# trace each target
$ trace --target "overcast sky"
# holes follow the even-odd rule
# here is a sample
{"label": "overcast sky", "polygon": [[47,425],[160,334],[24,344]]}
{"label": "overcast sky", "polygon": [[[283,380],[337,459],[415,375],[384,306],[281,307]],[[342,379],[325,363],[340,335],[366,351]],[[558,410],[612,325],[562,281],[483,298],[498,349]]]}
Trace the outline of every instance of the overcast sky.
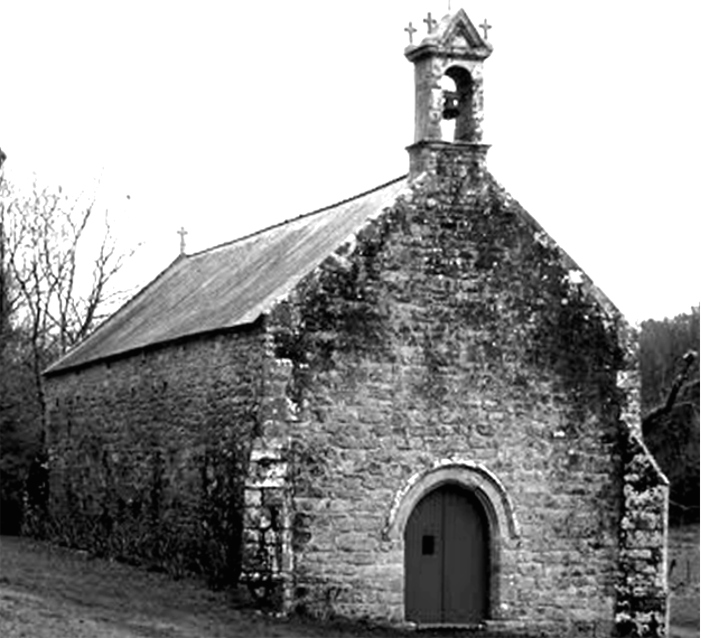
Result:
{"label": "overcast sky", "polygon": [[[19,183],[35,175],[41,184],[60,184],[70,192],[96,193],[100,204],[110,210],[123,245],[144,244],[127,276],[144,284],[178,255],[180,226],[187,228],[187,251],[193,252],[352,196],[408,172],[406,146],[413,141],[413,67],[403,56],[410,19],[424,36],[426,11],[439,18],[449,9],[447,0],[270,1],[266,2],[196,1],[43,2],[0,0],[0,147],[8,154],[5,176]],[[617,0],[562,1],[452,0],[452,8],[463,7],[475,24],[489,19],[494,52],[485,64],[485,142],[493,144],[487,159],[490,170],[579,264],[632,321],[673,316],[699,303],[698,252],[700,115],[699,69],[701,4],[696,0],[637,1]]]}

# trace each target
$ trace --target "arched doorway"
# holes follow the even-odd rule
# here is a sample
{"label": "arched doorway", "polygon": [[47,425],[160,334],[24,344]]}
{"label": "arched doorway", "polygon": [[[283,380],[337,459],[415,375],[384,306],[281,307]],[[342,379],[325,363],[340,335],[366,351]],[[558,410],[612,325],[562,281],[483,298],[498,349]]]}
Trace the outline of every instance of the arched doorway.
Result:
{"label": "arched doorway", "polygon": [[446,483],[427,493],[415,506],[409,517],[404,531],[405,551],[405,611],[407,620],[423,624],[477,624],[486,618],[489,607],[490,539],[488,517],[476,493],[453,483]]}

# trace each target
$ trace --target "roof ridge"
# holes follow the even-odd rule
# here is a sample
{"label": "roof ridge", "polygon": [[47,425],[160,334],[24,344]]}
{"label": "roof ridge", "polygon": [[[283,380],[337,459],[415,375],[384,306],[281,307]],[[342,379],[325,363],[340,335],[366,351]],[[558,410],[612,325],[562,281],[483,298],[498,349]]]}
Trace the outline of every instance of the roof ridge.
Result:
{"label": "roof ridge", "polygon": [[391,180],[373,188],[331,204],[306,213],[301,214],[296,217],[284,220],[237,238],[223,242],[184,256],[186,259],[199,256],[209,252],[247,240],[296,221],[316,215],[373,193],[407,178],[409,174],[405,174],[397,178]]}

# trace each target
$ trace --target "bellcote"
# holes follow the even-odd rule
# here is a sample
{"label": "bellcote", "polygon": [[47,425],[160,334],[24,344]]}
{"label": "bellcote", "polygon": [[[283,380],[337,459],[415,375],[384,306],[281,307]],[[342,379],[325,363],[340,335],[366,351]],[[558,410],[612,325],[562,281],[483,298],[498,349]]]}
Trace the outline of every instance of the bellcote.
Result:
{"label": "bellcote", "polygon": [[[471,22],[464,10],[460,9],[455,13],[446,16],[439,22],[433,21],[429,15],[426,21],[430,30],[428,34],[419,44],[409,44],[404,55],[415,65],[415,128],[414,143],[408,148],[411,160],[411,175],[435,170],[435,154],[442,150],[458,160],[462,155],[466,161],[483,165],[487,147],[482,141],[483,101],[483,64],[492,52],[492,47]],[[486,22],[481,26],[486,34],[489,27]]]}

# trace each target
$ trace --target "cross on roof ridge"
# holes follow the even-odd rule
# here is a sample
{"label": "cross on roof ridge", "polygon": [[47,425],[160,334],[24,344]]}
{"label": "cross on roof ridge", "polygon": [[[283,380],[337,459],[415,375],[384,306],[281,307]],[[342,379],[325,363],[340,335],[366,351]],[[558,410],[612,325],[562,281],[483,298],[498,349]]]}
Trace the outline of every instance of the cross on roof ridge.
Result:
{"label": "cross on roof ridge", "polygon": [[181,226],[181,227],[177,232],[180,236],[180,255],[185,255],[185,237],[188,233],[188,231],[183,227],[185,226]]}

